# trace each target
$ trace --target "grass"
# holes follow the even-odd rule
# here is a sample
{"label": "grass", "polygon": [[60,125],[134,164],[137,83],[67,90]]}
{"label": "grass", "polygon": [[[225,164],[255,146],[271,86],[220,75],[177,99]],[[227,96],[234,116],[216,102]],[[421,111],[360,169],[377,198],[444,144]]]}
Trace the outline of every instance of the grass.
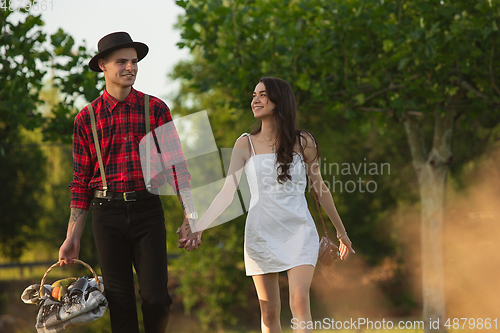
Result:
{"label": "grass", "polygon": [[[41,278],[49,267],[38,266],[40,267],[21,268],[17,267],[9,268],[4,268],[0,270],[0,282],[16,281],[21,278],[24,282],[16,284],[16,290],[12,290],[8,291],[10,302],[20,303],[19,298],[22,289],[30,284],[40,283]],[[199,332],[197,325],[197,321],[194,315],[190,316],[185,316],[182,311],[172,314],[169,326],[168,332],[190,333]],[[71,331],[75,333],[110,333],[109,311],[107,311],[103,318],[79,328],[73,328]],[[353,332],[362,333],[387,333],[391,332],[414,333],[420,333],[424,330],[420,330],[378,329],[369,329],[347,330],[343,329],[339,330],[331,328],[327,329],[321,329],[317,326],[314,332],[326,333],[327,332],[349,333]],[[76,276],[83,271],[75,272],[75,269],[82,268],[83,266],[78,265],[71,268],[55,267],[49,274],[46,283],[50,284],[59,279],[71,276]],[[243,327],[239,330],[228,330],[224,333],[260,333],[260,330],[248,330]],[[283,333],[293,333],[290,322],[282,320],[282,325]],[[29,305],[21,304],[17,308],[22,311],[29,311],[31,321],[32,312],[35,308]],[[394,326],[397,327],[398,319],[393,319]],[[31,323],[27,326],[29,332],[32,327]],[[137,310],[140,312],[140,305]],[[98,273],[99,275],[99,269],[97,266]],[[350,320],[346,318],[343,320]]]}
{"label": "grass", "polygon": [[[2,268],[0,271],[0,281],[8,281],[20,279],[24,279],[29,280],[34,282],[32,283],[40,283],[41,279],[48,268],[49,267],[38,267],[24,268],[15,267],[11,268]],[[56,277],[63,278],[65,274],[64,270],[55,268],[50,273],[48,278]]]}

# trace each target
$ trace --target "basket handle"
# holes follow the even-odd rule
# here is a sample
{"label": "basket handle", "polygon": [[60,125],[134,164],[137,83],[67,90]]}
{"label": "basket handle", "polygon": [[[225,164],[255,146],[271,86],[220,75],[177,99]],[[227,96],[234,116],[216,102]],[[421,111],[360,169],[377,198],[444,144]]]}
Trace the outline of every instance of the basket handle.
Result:
{"label": "basket handle", "polygon": [[[49,272],[55,267],[59,265],[60,263],[64,261],[65,260],[60,260],[51,266],[50,266],[42,278],[41,283],[39,294],[41,298],[42,297],[44,296],[44,284]],[[89,265],[81,260],[77,259],[73,259],[74,262],[79,263],[83,265],[90,270],[94,277],[97,283],[97,287],[101,292],[101,285],[100,283],[97,275],[90,265]]]}

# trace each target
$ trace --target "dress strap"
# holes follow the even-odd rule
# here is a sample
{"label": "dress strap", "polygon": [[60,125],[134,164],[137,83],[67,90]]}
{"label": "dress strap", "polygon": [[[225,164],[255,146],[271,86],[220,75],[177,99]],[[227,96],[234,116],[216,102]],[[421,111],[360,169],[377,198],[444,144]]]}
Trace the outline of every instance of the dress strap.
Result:
{"label": "dress strap", "polygon": [[243,133],[240,137],[240,138],[244,136],[248,136],[246,137],[248,138],[251,149],[251,150],[253,153],[253,155],[256,155],[253,144],[250,138],[250,134],[248,133]]}

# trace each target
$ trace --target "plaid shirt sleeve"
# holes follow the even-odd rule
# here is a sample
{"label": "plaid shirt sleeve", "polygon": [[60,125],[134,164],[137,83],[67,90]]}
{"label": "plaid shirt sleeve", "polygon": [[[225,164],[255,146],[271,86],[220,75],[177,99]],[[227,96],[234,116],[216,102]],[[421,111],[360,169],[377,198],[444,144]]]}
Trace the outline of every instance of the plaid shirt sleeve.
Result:
{"label": "plaid shirt sleeve", "polygon": [[73,179],[69,186],[71,193],[71,202],[70,207],[88,210],[92,199],[92,194],[88,185],[92,176],[91,157],[91,153],[89,147],[89,143],[87,139],[87,134],[85,130],[86,114],[88,115],[88,110],[86,106],[75,118],[73,138]]}
{"label": "plaid shirt sleeve", "polygon": [[190,188],[190,182],[191,176],[188,170],[187,166],[181,147],[180,139],[173,123],[170,111],[167,105],[157,98],[152,98],[152,104],[157,122],[157,128],[155,132],[160,149],[163,163],[166,167],[165,174],[167,181],[176,193],[181,189]]}

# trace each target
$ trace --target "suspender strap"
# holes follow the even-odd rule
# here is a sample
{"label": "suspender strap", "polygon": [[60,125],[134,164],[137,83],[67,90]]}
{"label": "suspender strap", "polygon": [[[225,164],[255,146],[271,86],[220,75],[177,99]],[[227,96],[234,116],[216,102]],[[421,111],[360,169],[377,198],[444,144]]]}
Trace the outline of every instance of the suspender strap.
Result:
{"label": "suspender strap", "polygon": [[91,103],[89,103],[88,106],[92,129],[94,141],[96,152],[98,159],[99,166],[102,179],[103,188],[104,196],[106,196],[106,193],[108,189],[105,174],[104,165],[102,159],[102,157],[97,134],[95,117],[93,109]]}
{"label": "suspender strap", "polygon": [[146,177],[145,182],[148,190],[149,192],[151,188],[150,169],[150,144],[151,144],[150,140],[151,136],[149,135],[150,129],[149,105],[149,95],[145,94],[144,99],[145,97],[145,118],[146,140]]}
{"label": "suspender strap", "polygon": [[[89,112],[90,118],[95,147],[102,180],[104,196],[105,196],[108,189],[107,184],[105,173],[104,164],[102,160],[102,156],[99,143],[96,126],[96,122],[94,112],[91,103],[87,105]],[[148,134],[150,131],[149,106],[149,95],[145,94],[145,117],[146,139],[146,162],[147,166],[146,175],[146,181],[150,181],[150,137]],[[148,190],[152,189],[150,184],[146,185]]]}

